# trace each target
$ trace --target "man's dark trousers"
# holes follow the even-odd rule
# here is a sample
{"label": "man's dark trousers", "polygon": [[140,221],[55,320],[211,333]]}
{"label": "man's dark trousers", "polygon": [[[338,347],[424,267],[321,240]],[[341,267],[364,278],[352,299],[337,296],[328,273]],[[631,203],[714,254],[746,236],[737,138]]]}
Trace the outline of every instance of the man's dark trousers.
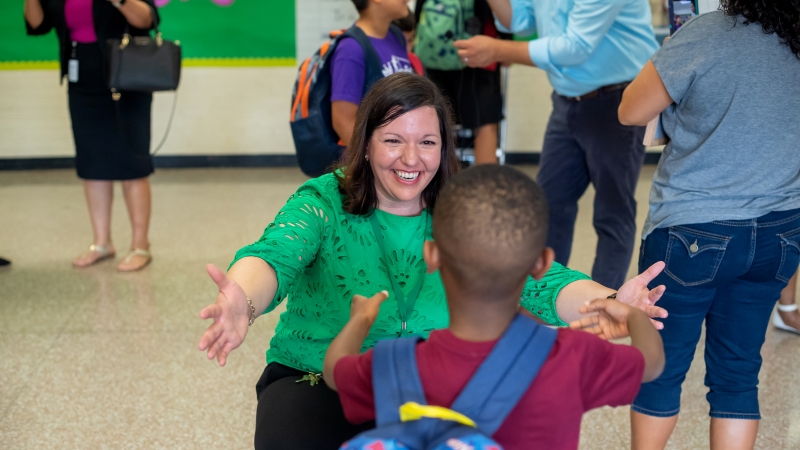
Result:
{"label": "man's dark trousers", "polygon": [[570,256],[579,200],[591,182],[595,188],[593,225],[598,236],[596,255],[591,275],[594,280],[615,290],[624,283],[632,255],[636,230],[636,205],[634,193],[645,154],[643,143],[644,127],[632,127],[620,125],[617,113],[623,90],[617,90],[578,101],[553,93],[553,111],[546,130],[538,180],[548,200],[550,217],[547,244],[555,250],[555,260],[566,266]]}

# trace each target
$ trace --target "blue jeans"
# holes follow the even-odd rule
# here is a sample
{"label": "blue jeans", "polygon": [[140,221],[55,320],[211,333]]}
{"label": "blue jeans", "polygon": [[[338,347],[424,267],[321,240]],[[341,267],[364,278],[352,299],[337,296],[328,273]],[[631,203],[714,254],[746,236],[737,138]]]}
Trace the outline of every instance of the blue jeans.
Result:
{"label": "blue jeans", "polygon": [[775,212],[750,220],[724,221],[659,228],[649,235],[642,244],[639,265],[640,271],[661,260],[665,261],[667,267],[651,284],[651,288],[664,283],[666,291],[658,305],[669,311],[661,334],[664,344],[666,360],[665,370],[659,379],[643,385],[632,406],[633,410],[646,415],[665,417],[677,415],[680,409],[681,386],[690,367],[704,320],[706,328],[705,357],[706,368],[705,385],[710,389],[706,397],[710,405],[710,416],[714,418],[759,420],[758,375],[762,361],[760,353],[770,316],[781,291],[796,271],[800,260],[800,209]]}

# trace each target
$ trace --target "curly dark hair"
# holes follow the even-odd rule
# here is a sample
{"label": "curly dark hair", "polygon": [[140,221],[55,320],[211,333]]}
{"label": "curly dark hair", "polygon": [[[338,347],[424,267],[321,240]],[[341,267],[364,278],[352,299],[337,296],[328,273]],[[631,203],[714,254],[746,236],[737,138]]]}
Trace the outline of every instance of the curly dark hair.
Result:
{"label": "curly dark hair", "polygon": [[730,16],[742,15],[745,19],[744,24],[757,23],[762,26],[765,34],[777,34],[784,44],[788,45],[797,58],[800,59],[800,0],[720,0],[720,9]]}
{"label": "curly dark hair", "polygon": [[408,112],[424,106],[430,106],[436,110],[442,142],[440,166],[433,178],[423,190],[421,199],[427,208],[434,209],[440,190],[460,168],[455,151],[455,138],[453,130],[453,113],[448,101],[433,82],[421,76],[409,73],[396,73],[378,81],[365,96],[358,109],[353,134],[348,146],[338,164],[338,169],[334,172],[338,180],[340,192],[344,195],[343,204],[344,210],[353,215],[369,215],[378,205],[375,178],[370,165],[365,159],[369,142],[375,130],[382,127]]}

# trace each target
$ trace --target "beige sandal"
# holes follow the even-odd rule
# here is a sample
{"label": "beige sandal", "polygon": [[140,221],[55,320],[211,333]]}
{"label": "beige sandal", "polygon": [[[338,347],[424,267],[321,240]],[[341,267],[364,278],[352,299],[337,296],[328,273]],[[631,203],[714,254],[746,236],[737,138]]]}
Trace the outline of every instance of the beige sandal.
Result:
{"label": "beige sandal", "polygon": [[[89,251],[80,255],[73,262],[73,266],[82,268],[91,266],[103,260],[113,257],[116,254],[111,244],[105,246],[93,245],[95,244],[89,246]],[[96,253],[97,257],[89,262],[85,264],[76,264],[76,260],[85,258],[92,253]]]}
{"label": "beige sandal", "polygon": [[[149,264],[152,260],[152,256],[149,250],[141,249],[132,249],[126,256],[122,261],[118,267],[118,271],[123,272],[131,272],[140,270]],[[131,262],[135,256],[140,256],[145,258],[145,262],[143,264],[130,268],[122,268],[122,264],[127,264]]]}

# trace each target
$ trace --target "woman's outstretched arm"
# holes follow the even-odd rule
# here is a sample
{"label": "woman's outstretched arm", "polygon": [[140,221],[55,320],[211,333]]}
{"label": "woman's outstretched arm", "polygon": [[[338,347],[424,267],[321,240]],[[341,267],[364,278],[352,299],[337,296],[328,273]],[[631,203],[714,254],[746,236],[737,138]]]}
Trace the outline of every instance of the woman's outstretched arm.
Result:
{"label": "woman's outstretched arm", "polygon": [[[665,309],[654,306],[664,292],[664,287],[660,286],[650,290],[647,285],[664,269],[664,263],[656,263],[644,272],[625,283],[618,292],[593,281],[587,275],[554,263],[549,272],[540,280],[529,279],[521,295],[521,305],[540,320],[553,325],[565,326],[581,317],[580,309],[589,301],[605,298],[616,292],[617,300],[642,310],[652,318],[663,318],[668,315]],[[654,322],[655,327],[660,328],[662,324]]]}
{"label": "woman's outstretched arm", "polygon": [[[559,318],[563,321],[568,323],[579,319],[582,315],[579,311],[586,303],[596,299],[603,299],[616,292],[616,299],[621,302],[637,308],[645,312],[650,318],[667,318],[667,311],[654,305],[661,297],[665,290],[664,286],[658,286],[652,290],[648,288],[648,284],[664,269],[664,262],[658,262],[627,282],[617,291],[590,280],[581,280],[563,287],[556,300],[556,306]],[[657,329],[663,328],[663,323],[656,321],[652,322]]]}
{"label": "woman's outstretched arm", "polygon": [[[219,292],[215,303],[204,308],[200,313],[201,319],[214,319],[197,346],[202,351],[206,351],[209,359],[217,359],[220,365],[224,365],[230,352],[241,344],[246,336],[251,314],[254,318],[273,309],[287,296],[294,281],[311,262],[315,260],[321,239],[331,222],[327,211],[331,206],[318,196],[315,187],[302,186],[286,203],[273,222],[269,224],[258,241],[239,250],[227,274],[213,265],[207,265],[207,272],[217,285]],[[247,301],[249,297],[252,307]]]}
{"label": "woman's outstretched arm", "polygon": [[227,274],[209,263],[207,270],[211,278],[217,285],[219,292],[215,303],[204,308],[200,313],[201,319],[213,319],[213,322],[204,333],[198,345],[199,350],[206,351],[209,359],[217,359],[220,366],[224,366],[230,352],[239,347],[246,337],[251,317],[254,319],[268,308],[275,296],[278,286],[277,277],[273,268],[262,259],[254,257],[246,257],[236,261]]}

